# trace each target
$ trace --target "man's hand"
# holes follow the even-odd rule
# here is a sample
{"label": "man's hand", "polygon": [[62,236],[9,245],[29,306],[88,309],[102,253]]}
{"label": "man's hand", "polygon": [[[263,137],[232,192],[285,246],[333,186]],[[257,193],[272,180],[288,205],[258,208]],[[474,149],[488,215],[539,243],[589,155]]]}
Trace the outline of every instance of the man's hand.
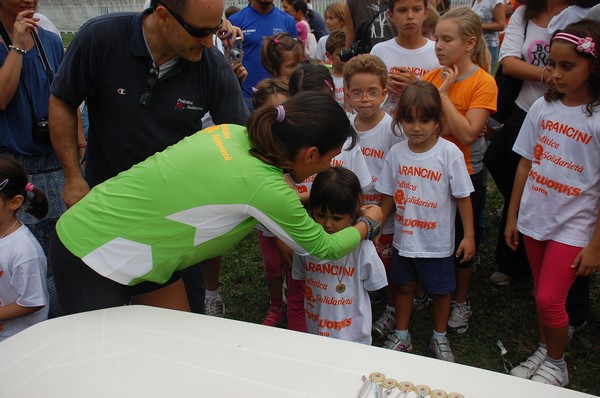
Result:
{"label": "man's hand", "polygon": [[67,208],[71,207],[89,193],[90,189],[88,184],[83,177],[74,177],[65,179],[65,184],[63,190],[62,196]]}

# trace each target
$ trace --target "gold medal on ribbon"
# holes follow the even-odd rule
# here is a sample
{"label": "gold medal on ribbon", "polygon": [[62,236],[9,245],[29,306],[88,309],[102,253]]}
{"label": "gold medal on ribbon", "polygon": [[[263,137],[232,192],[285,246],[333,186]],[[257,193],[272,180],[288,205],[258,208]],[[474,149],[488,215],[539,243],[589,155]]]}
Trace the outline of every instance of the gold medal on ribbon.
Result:
{"label": "gold medal on ribbon", "polygon": [[337,293],[344,293],[346,289],[346,285],[340,282],[340,283],[337,284],[335,289]]}

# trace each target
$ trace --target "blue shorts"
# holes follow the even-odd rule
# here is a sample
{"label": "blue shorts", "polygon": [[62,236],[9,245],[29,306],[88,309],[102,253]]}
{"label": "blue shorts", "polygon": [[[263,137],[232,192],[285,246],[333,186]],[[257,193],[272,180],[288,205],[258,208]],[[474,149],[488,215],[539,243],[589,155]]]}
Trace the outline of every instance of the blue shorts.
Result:
{"label": "blue shorts", "polygon": [[440,295],[451,293],[456,289],[456,282],[454,260],[453,256],[442,258],[411,258],[400,256],[397,249],[393,249],[391,280],[398,285],[403,285],[418,279],[427,293]]}

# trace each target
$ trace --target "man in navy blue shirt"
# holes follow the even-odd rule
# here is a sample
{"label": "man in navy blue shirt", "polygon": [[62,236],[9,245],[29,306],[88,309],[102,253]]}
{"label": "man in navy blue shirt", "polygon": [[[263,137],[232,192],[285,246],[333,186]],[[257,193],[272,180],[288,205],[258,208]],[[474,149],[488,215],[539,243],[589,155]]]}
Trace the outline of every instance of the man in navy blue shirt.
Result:
{"label": "man in navy blue shirt", "polygon": [[252,89],[260,81],[271,76],[264,68],[262,64],[260,55],[262,47],[263,38],[279,33],[287,33],[295,37],[298,35],[296,27],[296,23],[292,17],[274,6],[273,0],[251,0],[249,5],[231,16],[229,20],[235,26],[240,27],[244,35],[243,49],[244,53],[243,65],[248,72],[248,76],[243,85],[243,89],[244,97],[248,99],[252,97],[253,93]]}
{"label": "man in navy blue shirt", "polygon": [[[214,35],[228,29],[227,35],[234,32],[230,25],[224,26],[221,18],[223,11],[223,0],[152,0],[151,7],[140,13],[121,13],[105,15],[91,20],[82,27],[71,44],[52,84],[49,115],[52,143],[61,163],[65,176],[63,196],[67,206],[72,206],[89,192],[90,188],[112,177],[186,137],[202,129],[202,117],[209,111],[215,123],[245,124],[249,113],[244,101],[239,83],[224,55],[212,47]],[[78,150],[76,112],[78,105],[86,99],[89,111],[89,131],[84,175],[81,170]]]}

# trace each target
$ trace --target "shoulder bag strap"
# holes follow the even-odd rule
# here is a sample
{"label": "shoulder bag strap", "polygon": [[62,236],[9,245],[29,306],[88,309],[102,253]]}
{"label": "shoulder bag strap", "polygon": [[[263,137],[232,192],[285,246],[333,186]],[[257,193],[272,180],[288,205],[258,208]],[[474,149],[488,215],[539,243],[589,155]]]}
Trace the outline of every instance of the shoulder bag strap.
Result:
{"label": "shoulder bag strap", "polygon": [[51,84],[53,80],[53,71],[52,71],[47,57],[42,43],[36,31],[34,29],[31,33],[31,34],[34,40],[36,47],[37,48],[43,63],[46,74]]}

